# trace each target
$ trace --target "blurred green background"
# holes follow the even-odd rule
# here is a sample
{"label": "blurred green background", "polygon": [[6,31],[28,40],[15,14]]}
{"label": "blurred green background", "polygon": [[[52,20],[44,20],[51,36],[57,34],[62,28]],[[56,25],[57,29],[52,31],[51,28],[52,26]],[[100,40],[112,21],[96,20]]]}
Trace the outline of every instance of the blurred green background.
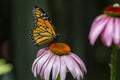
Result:
{"label": "blurred green background", "polygon": [[[102,44],[100,39],[98,39],[95,45],[96,46],[91,46],[89,42],[88,37],[89,32],[92,22],[96,16],[102,14],[104,8],[117,2],[120,3],[120,0],[0,0],[0,58],[3,58],[7,60],[7,62],[13,64],[13,68],[12,72],[2,75],[0,75],[0,80],[39,80],[39,76],[37,79],[33,77],[33,75],[31,71],[31,66],[35,58],[35,56],[37,52],[41,47],[35,46],[32,42],[29,34],[33,28],[33,24],[32,9],[34,6],[38,6],[44,10],[48,15],[51,19],[58,33],[62,35],[62,40],[70,45],[72,49],[72,52],[74,52],[85,62],[88,72],[85,76],[84,80],[109,80],[110,72],[109,64],[110,62],[110,48],[107,48],[103,45]],[[120,80],[120,53],[118,56],[117,72],[118,72],[117,76],[117,80]],[[71,74],[67,74],[67,79],[65,80],[74,80],[71,78]]]}

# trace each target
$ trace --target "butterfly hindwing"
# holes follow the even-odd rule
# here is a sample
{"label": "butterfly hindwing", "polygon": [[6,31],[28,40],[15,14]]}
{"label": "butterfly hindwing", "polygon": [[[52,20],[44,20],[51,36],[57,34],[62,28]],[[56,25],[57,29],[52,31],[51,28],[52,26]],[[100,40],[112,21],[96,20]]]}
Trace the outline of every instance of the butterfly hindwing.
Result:
{"label": "butterfly hindwing", "polygon": [[34,24],[35,28],[32,30],[32,38],[35,44],[38,45],[42,45],[50,42],[54,40],[53,39],[57,38],[57,35],[53,26],[50,20],[45,12],[41,9],[37,7],[35,8],[33,8],[33,14],[34,20],[35,24],[34,22],[35,26]]}

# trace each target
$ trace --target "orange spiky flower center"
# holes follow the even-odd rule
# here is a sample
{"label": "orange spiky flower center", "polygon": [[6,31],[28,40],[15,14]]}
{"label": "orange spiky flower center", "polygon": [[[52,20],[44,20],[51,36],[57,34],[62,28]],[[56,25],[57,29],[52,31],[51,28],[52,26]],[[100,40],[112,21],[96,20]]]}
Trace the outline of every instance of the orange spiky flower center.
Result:
{"label": "orange spiky flower center", "polygon": [[116,17],[120,17],[120,5],[116,3],[117,4],[115,4],[111,6],[109,6],[104,9],[104,13],[108,15],[109,16]]}
{"label": "orange spiky flower center", "polygon": [[50,46],[50,50],[53,54],[63,56],[61,55],[65,55],[69,54],[70,50],[71,51],[70,47],[66,44],[61,42],[56,42],[58,43],[52,43]]}

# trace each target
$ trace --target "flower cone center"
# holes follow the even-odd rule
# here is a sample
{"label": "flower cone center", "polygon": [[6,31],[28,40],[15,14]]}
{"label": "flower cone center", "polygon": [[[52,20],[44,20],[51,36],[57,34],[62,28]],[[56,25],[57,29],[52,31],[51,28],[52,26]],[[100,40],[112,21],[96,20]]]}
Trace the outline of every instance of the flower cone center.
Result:
{"label": "flower cone center", "polygon": [[120,5],[116,3],[117,4],[112,5],[114,6],[109,6],[104,9],[104,13],[108,15],[109,16],[116,17],[120,17]]}
{"label": "flower cone center", "polygon": [[53,54],[58,55],[65,55],[69,54],[70,50],[71,51],[70,47],[66,44],[61,42],[56,42],[58,43],[53,43],[50,45],[50,49]]}

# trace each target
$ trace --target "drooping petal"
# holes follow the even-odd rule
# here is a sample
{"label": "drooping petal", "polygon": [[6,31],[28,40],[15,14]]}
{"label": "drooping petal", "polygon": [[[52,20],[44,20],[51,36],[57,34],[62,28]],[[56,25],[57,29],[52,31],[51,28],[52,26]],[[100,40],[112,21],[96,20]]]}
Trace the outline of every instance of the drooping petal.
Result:
{"label": "drooping petal", "polygon": [[55,56],[57,55],[53,56],[52,55],[51,59],[46,67],[45,72],[44,70],[44,74],[45,80],[49,80],[50,73],[53,65],[56,57]]}
{"label": "drooping petal", "polygon": [[56,80],[60,70],[60,57],[58,56],[57,55],[55,61],[53,65],[52,76],[52,80]]}
{"label": "drooping petal", "polygon": [[[74,78],[76,78],[76,73],[74,67],[73,61],[69,58],[68,59],[68,55],[60,57],[63,58],[64,61],[69,71],[70,71]],[[69,61],[69,62],[68,63],[68,61]]]}
{"label": "drooping petal", "polygon": [[37,74],[36,70],[37,71],[36,69],[36,65],[39,60],[46,54],[48,54],[46,52],[44,53],[37,58],[35,60],[32,65],[32,72],[33,72],[35,77],[37,76],[36,72]]}
{"label": "drooping petal", "polygon": [[39,74],[41,70],[42,67],[46,61],[49,57],[50,55],[50,53],[47,53],[45,56],[41,57],[41,58],[37,63],[36,65],[37,69],[37,74]]}
{"label": "drooping petal", "polygon": [[80,80],[80,78],[83,78],[83,74],[81,70],[81,66],[80,68],[79,66],[74,59],[70,56],[68,57],[73,61],[74,65],[74,67],[76,74],[77,80]]}
{"label": "drooping petal", "polygon": [[65,80],[66,76],[67,69],[66,71],[67,68],[65,63],[63,59],[64,58],[59,59],[61,60],[60,71],[60,78],[61,80]]}
{"label": "drooping petal", "polygon": [[[40,75],[42,78],[44,76],[44,72],[47,66],[53,55],[54,54],[50,54],[49,58],[47,60],[44,65],[43,65],[41,70]],[[50,52],[50,51],[49,50],[49,52]]]}
{"label": "drooping petal", "polygon": [[90,30],[92,31],[96,26],[93,26],[99,23],[99,21],[105,20],[104,19],[108,16],[106,14],[102,14],[98,16],[97,16],[93,22]]}
{"label": "drooping petal", "polygon": [[70,55],[78,64],[80,68],[81,66],[81,71],[84,72],[88,73],[87,72],[85,65],[81,59],[76,55],[73,53],[69,53],[72,55]]}
{"label": "drooping petal", "polygon": [[113,27],[114,31],[113,38],[115,44],[119,44],[120,42],[120,19],[119,18],[115,18],[115,22]]}
{"label": "drooping petal", "polygon": [[91,26],[94,28],[91,29],[89,35],[89,39],[91,44],[94,45],[95,42],[98,37],[103,30],[109,19],[108,18],[104,18],[102,19],[96,23],[97,22],[93,22],[94,25]]}
{"label": "drooping petal", "polygon": [[114,25],[113,20],[115,19],[110,17],[109,21],[108,21],[106,26],[103,32],[102,33],[101,38],[104,44],[105,45],[109,47],[110,47],[112,43],[113,33],[113,23]]}
{"label": "drooping petal", "polygon": [[37,54],[36,57],[38,57],[43,53],[48,50],[49,50],[49,47],[45,47],[45,48],[40,49]]}

